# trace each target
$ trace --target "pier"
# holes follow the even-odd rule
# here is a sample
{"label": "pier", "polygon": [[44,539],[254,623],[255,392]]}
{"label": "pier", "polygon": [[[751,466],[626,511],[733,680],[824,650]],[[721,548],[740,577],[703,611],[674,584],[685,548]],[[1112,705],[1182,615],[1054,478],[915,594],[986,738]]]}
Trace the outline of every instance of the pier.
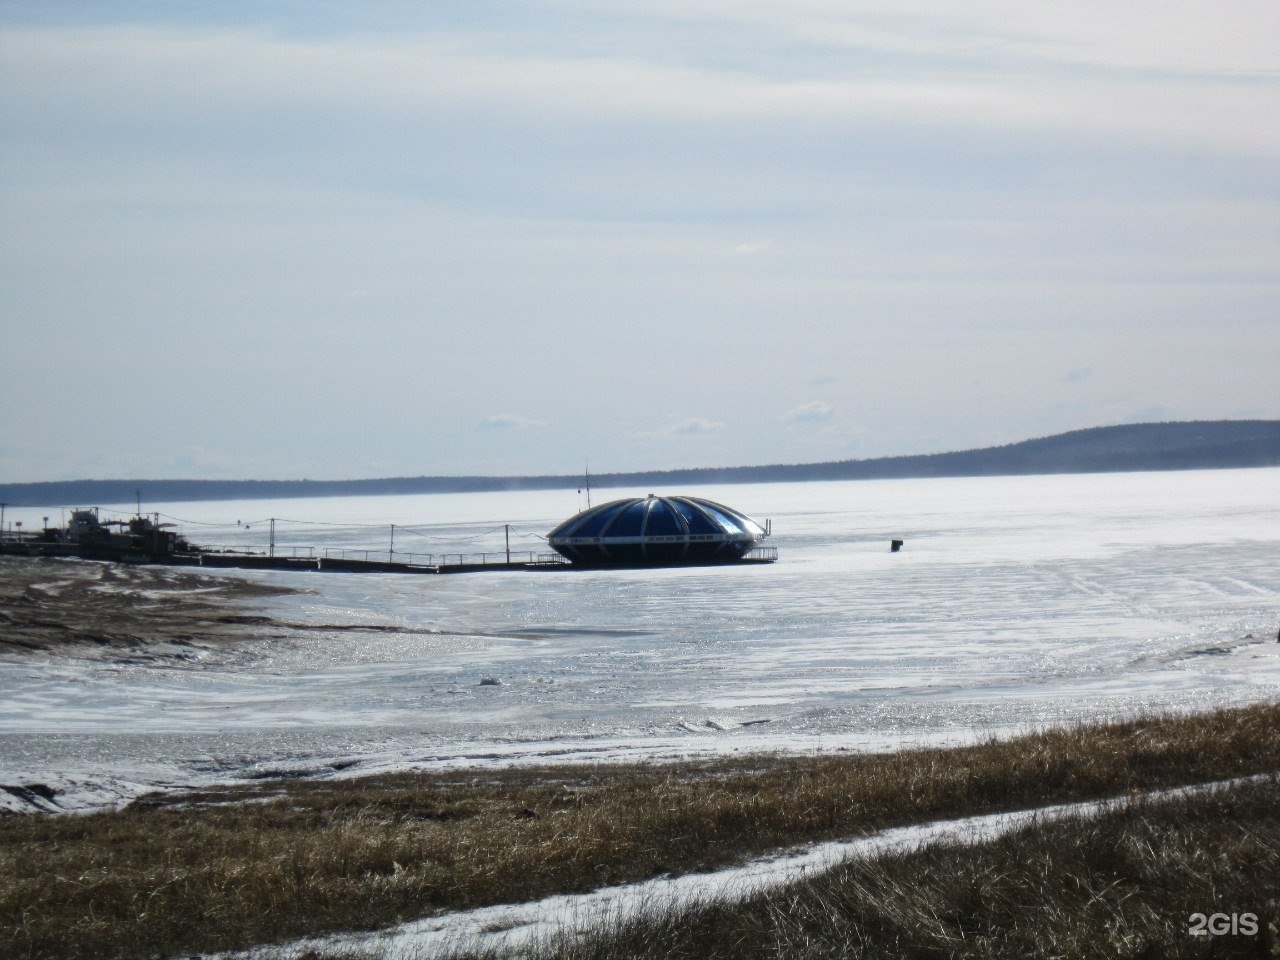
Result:
{"label": "pier", "polygon": [[[230,549],[203,548],[189,552],[153,553],[134,548],[129,549],[68,542],[43,541],[34,532],[0,538],[0,555],[31,557],[62,557],[130,563],[215,568],[394,574],[449,574],[508,571],[531,572],[601,569],[576,565],[556,553],[506,552],[425,554],[341,548],[288,547],[288,554],[281,551],[261,553]],[[757,547],[741,558],[732,561],[707,564],[672,564],[680,566],[712,566],[772,563],[778,559],[777,547]],[[648,563],[635,566],[660,567],[665,564]]]}
{"label": "pier", "polygon": [[[533,553],[511,556],[500,553],[378,556],[377,551],[343,549],[325,552],[317,557],[311,549],[304,555],[269,556],[261,554],[223,553],[200,553],[198,566],[209,567],[361,573],[444,574],[508,571],[557,571],[594,569],[573,564],[555,553]],[[698,566],[772,563],[778,559],[777,547],[760,547],[730,564],[692,564]],[[663,564],[644,564],[645,567],[657,567]]]}
{"label": "pier", "polygon": [[[126,519],[103,519],[98,509],[73,509],[65,527],[50,527],[47,516],[42,530],[0,529],[0,555],[36,557],[69,557],[126,563],[218,568],[355,573],[442,574],[506,571],[524,572],[616,568],[707,566],[771,563],[777,560],[777,549],[757,545],[768,530],[722,506],[689,498],[678,498],[686,509],[714,510],[723,525],[732,522],[751,526],[751,530],[717,528],[705,517],[701,521],[706,528],[678,533],[671,517],[661,534],[560,538],[524,533],[555,550],[512,550],[512,524],[505,523],[469,536],[442,537],[401,525],[389,524],[386,549],[345,546],[307,546],[277,541],[277,524],[305,525],[312,536],[330,525],[313,521],[270,519],[235,522],[235,529],[266,528],[265,550],[236,541],[215,545],[191,543],[179,530],[180,517],[162,523],[162,513],[142,514],[140,493],[137,513]],[[502,532],[501,549],[475,553],[427,553],[396,550],[397,531],[445,544],[471,542]],[[634,502],[651,512],[669,500],[651,496]],[[615,510],[633,503],[629,500],[606,504],[593,511]],[[567,523],[571,524],[593,512],[589,509]],[[349,530],[351,526],[338,524],[330,530]],[[382,525],[361,525],[372,531]]]}
{"label": "pier", "polygon": [[440,574],[491,571],[524,571],[568,568],[570,564],[558,555],[529,553],[512,557],[504,553],[460,554],[397,554],[370,550],[348,549],[325,550],[318,555],[313,548],[294,548],[289,555],[275,555],[229,552],[201,552],[197,566],[208,567],[362,573]]}

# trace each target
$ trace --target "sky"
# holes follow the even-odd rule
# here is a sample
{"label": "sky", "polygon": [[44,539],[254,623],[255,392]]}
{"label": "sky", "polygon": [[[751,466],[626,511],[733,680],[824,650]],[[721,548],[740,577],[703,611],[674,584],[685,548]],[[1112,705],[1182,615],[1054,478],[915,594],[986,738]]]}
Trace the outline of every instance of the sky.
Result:
{"label": "sky", "polygon": [[304,478],[601,472],[847,459],[971,448],[1108,423],[1280,416],[1280,6],[1273,0],[1082,0],[1071,5],[1033,0],[674,0],[506,2],[0,2],[0,482],[93,478]]}

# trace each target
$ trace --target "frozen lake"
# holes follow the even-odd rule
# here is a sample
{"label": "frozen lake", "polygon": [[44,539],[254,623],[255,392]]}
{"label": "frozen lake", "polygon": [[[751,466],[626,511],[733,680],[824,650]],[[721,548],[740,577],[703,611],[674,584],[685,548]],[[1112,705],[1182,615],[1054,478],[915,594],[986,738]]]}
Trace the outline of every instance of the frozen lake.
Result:
{"label": "frozen lake", "polygon": [[[1280,697],[1280,469],[1196,472],[693,487],[653,492],[703,495],[774,523],[775,565],[687,569],[415,576],[229,571],[310,591],[264,602],[264,611],[281,620],[312,625],[397,625],[423,633],[310,629],[209,654],[196,662],[122,663],[86,658],[0,660],[0,783],[38,781],[69,790],[68,804],[126,795],[157,785],[195,783],[269,769],[344,767],[355,771],[520,759],[637,757],[752,749],[813,750],[952,740],[1076,718],[1115,717],[1150,708],[1197,709]],[[181,521],[194,542],[266,546],[267,517],[275,516],[278,550],[337,544],[387,551],[394,522],[396,552],[501,552],[504,522],[512,525],[512,551],[546,552],[536,537],[581,506],[572,491],[156,505],[143,506]],[[594,502],[649,491],[603,490]]]}

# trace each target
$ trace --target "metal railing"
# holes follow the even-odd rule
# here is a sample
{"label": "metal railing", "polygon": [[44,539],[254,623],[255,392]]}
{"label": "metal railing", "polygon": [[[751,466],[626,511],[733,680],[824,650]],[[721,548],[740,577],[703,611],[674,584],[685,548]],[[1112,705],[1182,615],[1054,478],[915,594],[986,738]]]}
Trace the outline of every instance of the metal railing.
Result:
{"label": "metal railing", "polygon": [[322,559],[355,560],[366,562],[395,563],[417,566],[435,566],[434,555],[429,554],[373,549],[339,548],[324,548]]}
{"label": "metal railing", "polygon": [[442,566],[451,566],[525,564],[542,562],[543,555],[535,555],[535,551],[511,551],[502,550],[475,554],[442,554],[437,565]]}
{"label": "metal railing", "polygon": [[[308,558],[314,558],[313,552],[314,548],[308,547],[297,547],[287,548],[277,545],[274,549],[274,554],[269,554],[268,550],[249,545],[237,544],[208,544],[202,543],[197,547],[201,554],[264,557],[271,555],[279,557]],[[299,555],[298,550],[305,550],[307,554]]]}
{"label": "metal railing", "polygon": [[427,553],[392,551],[374,548],[343,548],[275,545],[273,554],[265,549],[243,545],[212,544],[200,546],[200,552],[209,555],[218,555],[284,559],[329,560],[348,561],[378,564],[396,564],[416,567],[495,566],[526,564],[546,565],[568,563],[558,554],[531,551],[501,550],[476,553]]}
{"label": "metal railing", "polygon": [[392,563],[427,567],[479,565],[484,566],[549,562],[551,557],[563,561],[558,555],[537,554],[533,551],[489,551],[471,554],[463,553],[419,553],[371,549],[325,548],[322,555],[322,559],[355,560],[374,563]]}

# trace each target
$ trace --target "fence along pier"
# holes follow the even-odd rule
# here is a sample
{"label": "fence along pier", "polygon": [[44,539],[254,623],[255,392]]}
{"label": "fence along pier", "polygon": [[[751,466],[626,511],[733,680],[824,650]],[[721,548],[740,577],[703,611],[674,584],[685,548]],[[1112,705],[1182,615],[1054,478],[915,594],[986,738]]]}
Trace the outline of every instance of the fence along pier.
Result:
{"label": "fence along pier", "polygon": [[[161,513],[127,520],[99,520],[98,511],[76,511],[67,529],[47,528],[41,531],[0,530],[0,554],[37,557],[60,556],[134,563],[223,568],[372,573],[443,574],[495,571],[539,571],[581,569],[562,556],[554,552],[511,550],[511,524],[504,524],[473,536],[441,537],[437,539],[458,542],[504,532],[503,549],[495,551],[430,553],[395,551],[396,530],[436,539],[403,525],[391,525],[388,549],[286,545],[277,540],[277,523],[303,524],[339,530],[373,526],[284,521],[277,518],[242,524],[237,521],[236,528],[268,525],[269,535],[265,553],[238,543],[219,546],[193,545],[178,533],[163,529],[177,526],[173,523],[160,523]],[[777,548],[759,546],[735,563],[769,563],[777,560]],[[200,523],[169,518],[182,523]]]}

